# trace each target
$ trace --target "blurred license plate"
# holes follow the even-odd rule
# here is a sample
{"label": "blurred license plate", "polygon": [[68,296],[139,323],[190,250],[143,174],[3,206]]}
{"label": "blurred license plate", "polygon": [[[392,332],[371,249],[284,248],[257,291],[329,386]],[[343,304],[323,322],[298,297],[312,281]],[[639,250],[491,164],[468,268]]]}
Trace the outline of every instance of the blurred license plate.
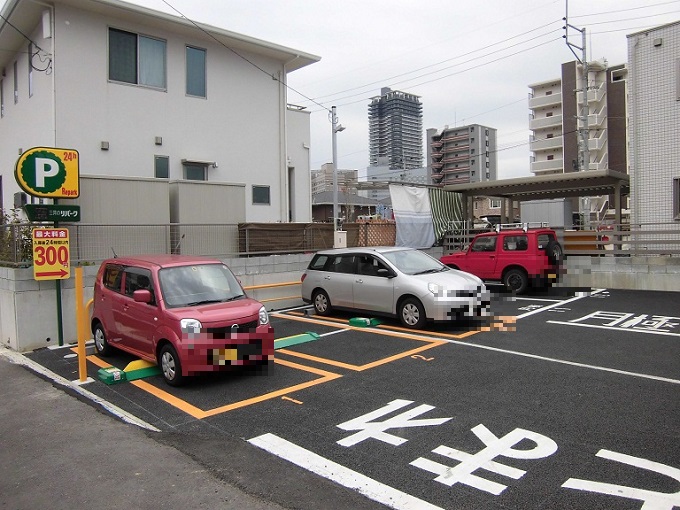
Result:
{"label": "blurred license plate", "polygon": [[230,362],[238,359],[238,354],[237,349],[212,349],[212,356],[213,364],[222,365],[231,364]]}

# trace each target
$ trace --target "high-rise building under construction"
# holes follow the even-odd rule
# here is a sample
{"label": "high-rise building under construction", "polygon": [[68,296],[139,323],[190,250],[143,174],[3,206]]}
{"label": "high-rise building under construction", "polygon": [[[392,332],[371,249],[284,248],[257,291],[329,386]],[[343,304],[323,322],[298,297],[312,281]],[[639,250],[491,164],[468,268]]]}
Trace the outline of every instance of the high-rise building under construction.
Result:
{"label": "high-rise building under construction", "polygon": [[386,160],[390,169],[411,169],[423,167],[423,145],[422,104],[419,96],[399,91],[394,91],[386,87],[381,89],[381,95],[372,98],[368,108],[369,116],[369,164],[374,167]]}

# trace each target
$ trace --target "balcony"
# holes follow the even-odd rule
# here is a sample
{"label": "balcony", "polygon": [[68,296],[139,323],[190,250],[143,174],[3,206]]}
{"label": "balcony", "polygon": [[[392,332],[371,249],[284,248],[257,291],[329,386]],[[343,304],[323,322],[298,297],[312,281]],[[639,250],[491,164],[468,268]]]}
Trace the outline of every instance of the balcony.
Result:
{"label": "balcony", "polygon": [[562,96],[561,92],[548,95],[543,95],[529,98],[528,105],[529,109],[535,109],[543,107],[552,106],[557,105],[562,103]]}
{"label": "balcony", "polygon": [[442,137],[441,141],[448,142],[464,140],[467,140],[469,137],[467,133],[464,134],[454,135]]}
{"label": "balcony", "polygon": [[552,138],[534,137],[530,140],[530,151],[534,152],[538,152],[546,150],[552,150],[562,148],[563,146],[562,136],[560,135]]}
{"label": "balcony", "polygon": [[443,147],[442,152],[445,153],[459,152],[464,151],[468,151],[470,147],[469,145],[464,145],[454,146],[446,145],[448,146]]}
{"label": "balcony", "polygon": [[546,173],[552,173],[556,171],[563,172],[563,159],[555,159],[551,160],[548,160],[531,162],[530,167],[531,172],[536,174],[545,172]]}
{"label": "balcony", "polygon": [[532,118],[529,123],[529,130],[535,130],[553,127],[558,127],[562,125],[562,114],[558,115],[554,115],[550,117],[536,118]]}
{"label": "balcony", "polygon": [[446,158],[442,160],[445,163],[452,163],[468,161],[470,159],[470,155],[463,155],[465,156],[461,156]]}
{"label": "balcony", "polygon": [[466,167],[450,168],[446,168],[442,170],[442,174],[446,174],[448,175],[450,174],[465,173],[469,172],[470,168],[469,166],[464,166]]}

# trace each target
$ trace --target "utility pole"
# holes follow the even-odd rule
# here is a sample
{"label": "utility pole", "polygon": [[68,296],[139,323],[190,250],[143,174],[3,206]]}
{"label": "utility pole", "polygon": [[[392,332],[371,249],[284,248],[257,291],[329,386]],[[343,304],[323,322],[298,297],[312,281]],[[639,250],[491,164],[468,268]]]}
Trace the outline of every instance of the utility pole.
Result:
{"label": "utility pole", "polygon": [[334,231],[338,231],[338,221],[339,217],[338,208],[338,172],[337,149],[337,132],[343,131],[345,128],[341,125],[338,122],[336,111],[336,107],[332,105],[331,110],[332,136],[332,147],[333,181],[333,215]]}
{"label": "utility pole", "polygon": [[[582,67],[582,100],[580,106],[580,114],[578,118],[579,148],[579,171],[585,171],[589,170],[590,157],[589,150],[589,127],[588,122],[589,108],[588,104],[589,76],[589,69],[587,57],[586,42],[586,28],[580,29],[568,23],[568,0],[565,0],[565,16],[563,19],[565,23],[564,27],[565,33],[563,36],[568,47]],[[590,223],[590,201],[589,197],[581,197],[579,200],[579,210],[582,219],[584,213],[587,214],[587,222]],[[581,33],[581,46],[577,46],[569,41],[569,28]],[[573,49],[581,50],[581,58]]]}

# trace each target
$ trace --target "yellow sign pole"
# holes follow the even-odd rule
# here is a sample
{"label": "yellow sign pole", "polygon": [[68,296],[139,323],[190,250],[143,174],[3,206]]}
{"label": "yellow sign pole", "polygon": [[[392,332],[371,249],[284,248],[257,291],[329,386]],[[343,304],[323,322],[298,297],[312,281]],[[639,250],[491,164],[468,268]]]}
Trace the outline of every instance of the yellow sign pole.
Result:
{"label": "yellow sign pole", "polygon": [[85,382],[87,378],[85,336],[86,336],[85,329],[86,324],[85,317],[85,308],[83,305],[83,267],[75,267],[75,297],[76,301],[75,305],[76,321],[77,343],[77,347],[79,371],[79,382]]}

